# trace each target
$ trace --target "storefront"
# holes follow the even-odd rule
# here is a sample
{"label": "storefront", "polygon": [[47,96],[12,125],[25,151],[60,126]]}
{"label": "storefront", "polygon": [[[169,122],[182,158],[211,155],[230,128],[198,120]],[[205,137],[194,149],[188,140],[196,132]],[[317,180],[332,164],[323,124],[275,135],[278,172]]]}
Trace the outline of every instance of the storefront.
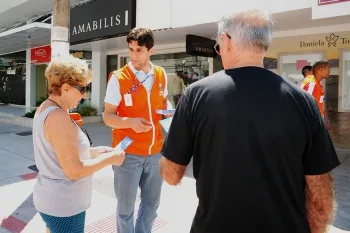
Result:
{"label": "storefront", "polygon": [[[213,57],[216,57],[216,54],[213,48],[215,44],[215,41],[210,39],[198,36],[192,35],[186,35],[184,39],[186,42],[185,46],[172,49],[171,48],[159,50],[150,58],[152,63],[159,66],[163,67],[165,70],[169,79],[173,78],[175,76],[182,78],[186,86],[207,76],[213,73]],[[120,58],[120,62],[119,67],[126,65],[130,59],[127,54],[119,54]]]}
{"label": "storefront", "polygon": [[303,78],[301,70],[304,65],[312,65],[316,60],[325,59],[329,61],[331,65],[331,71],[330,76],[327,80],[323,80],[322,84],[325,90],[325,105],[326,115],[325,119],[334,142],[340,146],[350,147],[350,33],[348,32],[333,32],[321,34],[275,38],[274,37],[271,49],[268,52],[267,56],[272,58],[278,60],[277,71],[280,75],[298,85],[302,82]]}
{"label": "storefront", "polygon": [[101,114],[103,107],[103,96],[105,92],[107,83],[107,73],[117,69],[118,65],[118,55],[116,54],[107,55],[105,50],[99,46],[100,42],[103,42],[109,39],[126,35],[136,24],[136,0],[126,0],[122,1],[106,0],[97,0],[87,4],[73,8],[71,11],[70,34],[71,49],[78,51],[85,51],[84,54],[89,53],[88,63],[93,72],[93,80],[88,89],[88,101],[85,102],[97,108],[98,114]]}

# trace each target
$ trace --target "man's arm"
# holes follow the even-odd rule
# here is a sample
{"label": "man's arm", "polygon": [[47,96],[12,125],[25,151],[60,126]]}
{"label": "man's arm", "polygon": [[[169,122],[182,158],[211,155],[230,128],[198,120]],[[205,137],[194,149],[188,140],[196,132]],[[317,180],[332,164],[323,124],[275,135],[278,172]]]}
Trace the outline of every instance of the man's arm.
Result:
{"label": "man's arm", "polygon": [[104,121],[106,125],[111,127],[115,129],[120,129],[131,128],[137,133],[147,132],[152,129],[151,123],[141,118],[137,118],[121,117],[117,115],[117,109],[122,99],[120,91],[119,83],[116,76],[112,74],[107,86],[104,109]]}
{"label": "man's arm", "polygon": [[173,162],[162,156],[161,160],[160,161],[160,172],[163,179],[170,185],[175,185],[179,184],[185,173],[186,167],[187,166],[180,165]]}
{"label": "man's arm", "polygon": [[122,117],[118,116],[116,112],[117,106],[110,104],[105,102],[104,109],[104,121],[106,125],[116,129],[121,129],[130,128],[129,118],[127,117]]}
{"label": "man's arm", "polygon": [[311,233],[324,233],[333,220],[335,209],[334,198],[334,194],[332,178],[331,173],[327,173],[322,175],[310,175],[305,176],[306,182],[306,187],[305,191],[306,195],[306,211]]}
{"label": "man's arm", "polygon": [[173,117],[168,134],[163,146],[162,152],[163,156],[160,161],[160,171],[161,175],[166,182],[171,185],[175,185],[179,184],[185,173],[186,167],[189,164],[193,154],[193,140],[191,134],[191,128],[187,114],[187,110],[191,109],[188,105],[186,96],[183,97],[185,98],[181,98],[178,104],[178,107]]}
{"label": "man's arm", "polygon": [[150,122],[142,118],[137,118],[121,117],[116,114],[116,106],[112,105],[108,103],[105,103],[104,120],[105,124],[115,129],[124,129],[129,128],[133,129],[136,133],[141,133],[146,132],[152,129],[152,126]]}

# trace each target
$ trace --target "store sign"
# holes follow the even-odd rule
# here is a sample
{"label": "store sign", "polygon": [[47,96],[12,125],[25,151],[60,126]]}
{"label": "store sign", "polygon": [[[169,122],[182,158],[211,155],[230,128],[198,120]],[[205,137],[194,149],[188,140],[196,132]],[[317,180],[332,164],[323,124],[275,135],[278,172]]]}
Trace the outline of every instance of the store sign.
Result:
{"label": "store sign", "polygon": [[43,46],[45,47],[40,47],[32,49],[31,50],[31,62],[32,64],[43,63],[47,63],[51,61],[51,46]]}
{"label": "store sign", "polygon": [[124,35],[128,33],[136,24],[136,0],[96,0],[83,5],[76,7],[71,10],[70,33],[70,40],[71,44],[75,44]]}
{"label": "store sign", "polygon": [[331,33],[331,34],[325,37],[318,40],[300,41],[300,46],[301,48],[320,47],[326,46],[327,47],[336,47],[340,45],[350,45],[350,38],[345,37],[341,37],[338,35],[334,33]]}
{"label": "store sign", "polygon": [[343,2],[350,1],[350,0],[318,0],[318,5],[321,5],[330,4]]}
{"label": "store sign", "polygon": [[186,35],[186,53],[190,55],[198,56],[211,57],[216,57],[217,55],[214,49],[215,41],[207,38],[194,35]]}

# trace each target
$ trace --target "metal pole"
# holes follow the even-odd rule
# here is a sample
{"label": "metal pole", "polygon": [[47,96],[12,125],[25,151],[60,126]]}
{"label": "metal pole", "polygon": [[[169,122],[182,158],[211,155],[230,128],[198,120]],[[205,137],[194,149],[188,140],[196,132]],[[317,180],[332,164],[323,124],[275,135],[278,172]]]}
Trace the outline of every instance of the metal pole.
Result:
{"label": "metal pole", "polygon": [[53,0],[54,5],[53,10],[53,19],[52,17],[53,24],[51,36],[52,60],[58,57],[67,56],[69,55],[69,39],[70,17],[70,0]]}

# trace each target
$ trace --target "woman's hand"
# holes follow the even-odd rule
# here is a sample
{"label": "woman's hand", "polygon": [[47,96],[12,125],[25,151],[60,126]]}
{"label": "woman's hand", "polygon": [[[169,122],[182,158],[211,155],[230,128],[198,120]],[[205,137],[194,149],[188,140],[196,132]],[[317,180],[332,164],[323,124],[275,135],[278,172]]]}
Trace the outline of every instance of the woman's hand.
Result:
{"label": "woman's hand", "polygon": [[104,146],[98,146],[96,147],[91,147],[90,150],[90,154],[91,158],[95,158],[99,156],[104,153],[107,153],[113,151],[113,148],[112,147]]}
{"label": "woman's hand", "polygon": [[125,159],[125,152],[123,151],[115,150],[111,153],[114,153],[113,160],[113,165],[119,166],[122,165]]}

